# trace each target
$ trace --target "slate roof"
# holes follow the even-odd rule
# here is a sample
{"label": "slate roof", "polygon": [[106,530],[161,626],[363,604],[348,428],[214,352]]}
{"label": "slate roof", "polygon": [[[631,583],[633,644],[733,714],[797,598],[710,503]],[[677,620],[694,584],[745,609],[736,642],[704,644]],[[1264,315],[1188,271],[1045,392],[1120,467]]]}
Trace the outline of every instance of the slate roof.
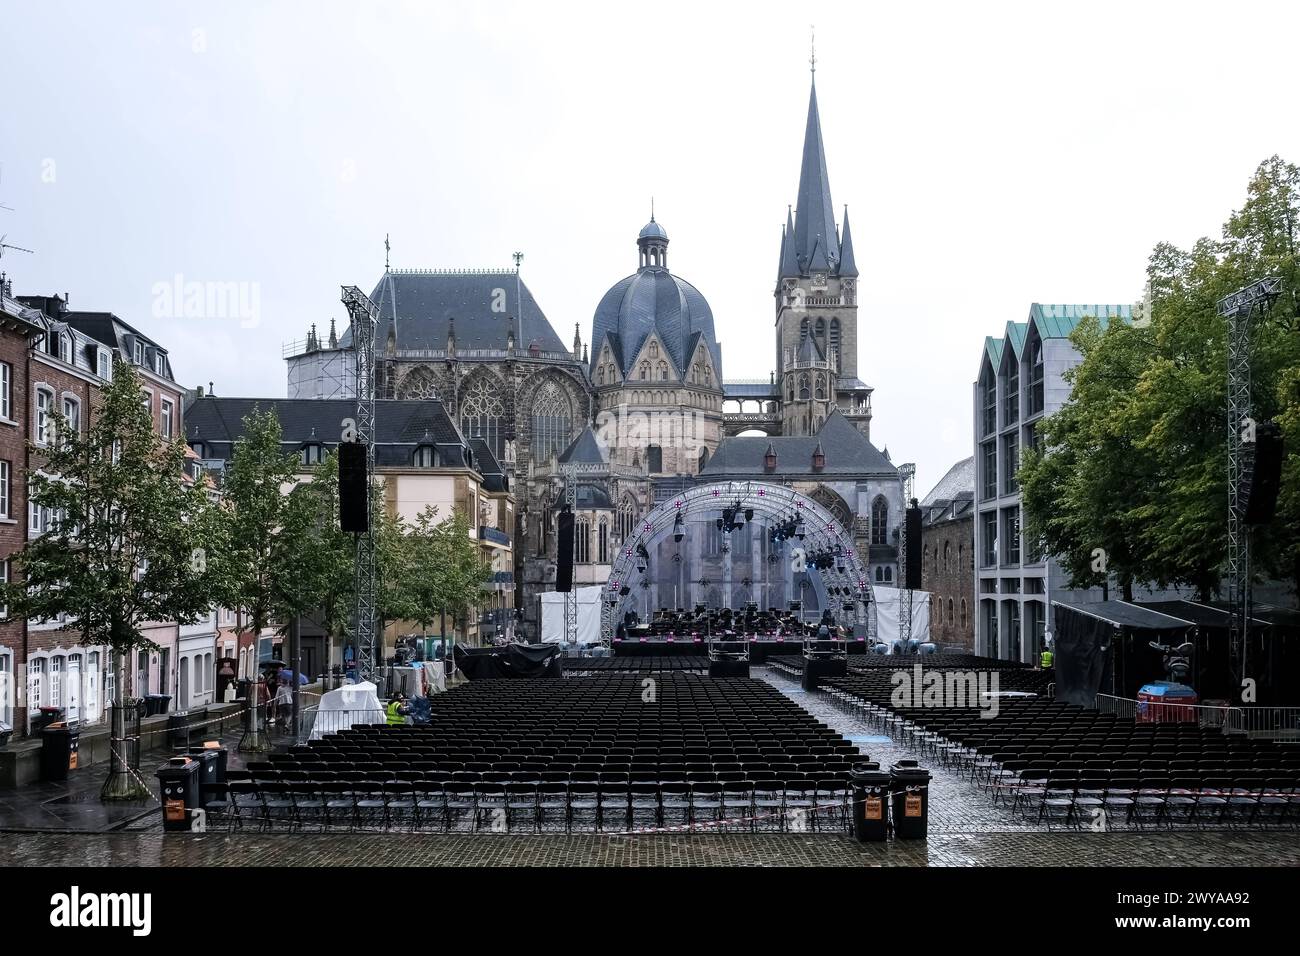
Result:
{"label": "slate roof", "polygon": [[[897,478],[898,470],[865,436],[842,416],[838,410],[833,410],[817,433],[809,436],[731,437],[722,441],[700,473],[705,477],[743,476],[804,477],[870,476]],[[815,473],[812,469],[812,455],[819,443],[825,454],[825,467]],[[769,446],[777,453],[777,467],[772,473],[765,470],[764,458]]]}
{"label": "slate roof", "polygon": [[569,445],[566,449],[557,456],[557,464],[608,464],[609,460],[607,452],[589,424]]}
{"label": "slate roof", "polygon": [[974,456],[956,462],[925,497],[919,502],[922,507],[934,505],[940,502],[950,502],[956,499],[964,492],[973,495],[975,483]]}
{"label": "slate roof", "polygon": [[[255,408],[261,411],[275,410],[283,432],[282,447],[294,451],[311,442],[318,442],[328,449],[338,446],[342,420],[356,417],[356,400],[263,398],[234,398],[207,396],[194,400],[185,415],[186,441],[204,443],[206,459],[231,459],[235,442],[244,436],[244,420]],[[402,467],[411,465],[412,454],[418,445],[434,444],[440,466],[478,466],[469,444],[438,399],[419,400],[380,400],[376,402],[376,465]]]}
{"label": "slate roof", "polygon": [[[505,349],[513,319],[516,349],[527,350],[534,342],[542,352],[569,352],[539,307],[528,288],[512,271],[441,271],[395,270],[385,273],[371,294],[379,312],[375,341],[377,353],[383,353],[391,329],[395,330],[396,349],[445,349],[449,329],[454,321],[456,349]],[[351,327],[340,336],[340,347],[351,347]]]}
{"label": "slate roof", "polygon": [[696,334],[703,337],[712,356],[715,375],[722,376],[721,352],[716,339],[713,315],[706,299],[694,286],[660,266],[646,266],[615,284],[601,299],[595,310],[589,363],[594,370],[601,347],[608,340],[622,374],[627,379],[632,365],[650,333],[657,333],[677,370],[682,373],[690,363]]}
{"label": "slate roof", "polygon": [[779,399],[779,389],[775,384],[768,382],[757,383],[753,382],[724,382],[723,387],[724,396],[728,398],[764,398]]}
{"label": "slate roof", "polygon": [[836,229],[815,85],[811,87],[804,141],[796,208],[792,223],[784,232],[780,271],[782,276],[808,275],[813,271],[828,271],[834,274],[853,276],[857,274],[846,214],[843,240]]}
{"label": "slate roof", "polygon": [[1110,319],[1116,318],[1126,321],[1132,321],[1132,304],[1052,304],[1032,303],[1028,321],[1036,323],[1043,338],[1066,338],[1084,317],[1091,316],[1098,318],[1104,330]]}
{"label": "slate roof", "polygon": [[484,489],[493,492],[504,492],[509,490],[509,481],[503,468],[485,440],[479,437],[470,437],[469,442],[474,455],[474,464],[476,469],[484,479]]}
{"label": "slate roof", "polygon": [[[58,296],[19,296],[18,301],[33,310],[48,330],[54,332],[72,332],[74,340],[74,366],[97,375],[97,345],[116,351],[118,359],[134,364],[135,345],[138,340],[144,347],[144,365],[149,371],[170,381],[174,379],[167,350],[155,341],[112,313],[69,310],[64,308],[65,300]],[[58,356],[57,342],[51,344],[49,353]],[[158,356],[162,357],[162,371],[158,372]]]}

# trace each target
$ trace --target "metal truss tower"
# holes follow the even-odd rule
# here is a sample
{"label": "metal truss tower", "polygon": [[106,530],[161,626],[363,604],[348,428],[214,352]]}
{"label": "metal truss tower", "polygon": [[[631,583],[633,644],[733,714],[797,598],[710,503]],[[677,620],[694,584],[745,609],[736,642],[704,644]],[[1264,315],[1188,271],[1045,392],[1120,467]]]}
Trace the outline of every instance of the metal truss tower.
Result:
{"label": "metal truss tower", "polygon": [[903,511],[900,529],[899,565],[898,584],[901,589],[900,594],[902,601],[899,618],[899,637],[903,651],[907,652],[907,645],[911,638],[913,618],[913,591],[907,587],[907,556],[909,547],[920,547],[920,542],[909,542],[907,530],[907,510],[912,500],[914,488],[915,464],[905,463],[899,467],[900,481],[903,498]]}
{"label": "metal truss tower", "polygon": [[1280,293],[1281,277],[1271,277],[1254,282],[1219,301],[1218,312],[1228,320],[1228,526],[1226,574],[1231,612],[1229,632],[1229,646],[1233,671],[1239,682],[1247,676],[1246,640],[1251,612],[1251,576],[1249,532],[1245,522],[1246,492],[1250,485],[1254,463],[1255,423],[1251,417],[1250,333],[1253,317],[1266,314]]}
{"label": "metal truss tower", "polygon": [[377,614],[376,599],[377,590],[375,546],[374,539],[377,518],[376,497],[370,482],[374,473],[375,399],[375,359],[374,340],[378,311],[371,299],[354,286],[343,286],[341,299],[349,314],[356,365],[356,416],[353,429],[344,426],[344,439],[348,440],[350,431],[354,436],[351,440],[361,443],[366,451],[367,506],[369,513],[368,530],[356,536],[355,569],[356,597],[354,634],[357,648],[358,677],[364,681],[374,680],[380,636],[376,633]]}

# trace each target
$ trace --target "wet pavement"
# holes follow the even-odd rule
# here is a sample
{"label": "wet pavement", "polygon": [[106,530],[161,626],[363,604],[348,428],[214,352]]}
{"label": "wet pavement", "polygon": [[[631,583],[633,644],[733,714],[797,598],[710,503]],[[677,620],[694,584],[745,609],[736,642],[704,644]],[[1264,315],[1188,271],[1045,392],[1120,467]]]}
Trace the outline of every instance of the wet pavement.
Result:
{"label": "wet pavement", "polygon": [[[1051,830],[1011,814],[954,771],[928,764],[932,774],[928,840],[861,844],[841,833],[669,833],[634,835],[593,834],[257,833],[162,834],[156,801],[143,807],[103,809],[96,799],[103,772],[84,774],[88,787],[42,790],[33,787],[29,797],[0,794],[0,829],[42,830],[73,826],[88,833],[10,832],[0,839],[0,866],[100,866],[656,866],[1299,866],[1300,843],[1294,830],[1130,831]],[[840,710],[825,695],[804,693],[798,684],[774,672],[756,669],[755,676],[770,682],[885,767],[899,759],[920,756]],[[145,779],[154,784],[153,762]]]}

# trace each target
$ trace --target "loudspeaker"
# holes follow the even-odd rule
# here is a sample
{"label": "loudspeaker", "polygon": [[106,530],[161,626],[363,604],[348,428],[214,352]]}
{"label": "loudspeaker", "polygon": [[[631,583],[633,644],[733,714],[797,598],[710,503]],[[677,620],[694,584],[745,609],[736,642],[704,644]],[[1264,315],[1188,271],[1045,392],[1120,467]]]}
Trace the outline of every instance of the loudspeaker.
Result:
{"label": "loudspeaker", "polygon": [[364,533],[369,530],[368,484],[366,447],[359,442],[343,442],[338,445],[339,499],[340,528],[345,532]]}
{"label": "loudspeaker", "polygon": [[1253,469],[1250,482],[1243,490],[1244,521],[1249,525],[1267,524],[1273,519],[1279,491],[1283,453],[1283,440],[1280,426],[1274,422],[1263,422],[1256,425]]}
{"label": "loudspeaker", "polygon": [[556,592],[569,592],[572,588],[574,549],[574,514],[566,508],[559,513],[557,528],[558,532],[557,549]]}
{"label": "loudspeaker", "polygon": [[904,587],[910,590],[921,589],[923,545],[922,547],[922,521],[921,510],[918,506],[906,508],[904,533],[906,537],[906,566],[904,570],[905,583]]}

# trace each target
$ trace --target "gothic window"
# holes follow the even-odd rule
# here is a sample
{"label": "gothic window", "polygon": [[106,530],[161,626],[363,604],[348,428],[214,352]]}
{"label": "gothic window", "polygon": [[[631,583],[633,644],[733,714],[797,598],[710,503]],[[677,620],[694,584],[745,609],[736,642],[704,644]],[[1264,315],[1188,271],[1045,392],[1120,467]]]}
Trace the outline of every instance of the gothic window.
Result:
{"label": "gothic window", "polygon": [[657,445],[650,445],[647,449],[647,466],[650,473],[654,474],[661,473],[663,469],[662,462],[662,448]]}
{"label": "gothic window", "polygon": [[397,398],[402,399],[424,399],[437,397],[437,389],[433,374],[426,368],[421,366],[416,368],[404,377],[399,388]]}
{"label": "gothic window", "polygon": [[968,629],[968,614],[966,601],[964,597],[961,601],[961,626],[963,630]]}
{"label": "gothic window", "polygon": [[950,542],[945,541],[943,551],[943,568],[946,572],[949,570],[950,556]]}
{"label": "gothic window", "polygon": [[662,361],[658,363],[659,380],[664,381],[668,381],[668,365]]}
{"label": "gothic window", "polygon": [[631,497],[625,497],[619,508],[616,527],[620,542],[624,542],[630,539],[634,532],[636,521],[636,510]]}
{"label": "gothic window", "polygon": [[883,545],[887,543],[888,505],[883,496],[877,496],[872,505],[871,513],[870,544],[875,545]]}
{"label": "gothic window", "polygon": [[809,377],[806,375],[801,375],[799,382],[799,400],[808,400],[810,397],[810,386]]}
{"label": "gothic window", "polygon": [[597,553],[597,563],[604,564],[609,563],[609,526],[607,518],[602,516],[598,523],[598,527],[597,540],[598,544]]}
{"label": "gothic window", "polygon": [[650,366],[648,362],[642,362],[639,371],[639,376],[641,380],[645,380],[649,379],[650,370]]}
{"label": "gothic window", "polygon": [[816,396],[817,400],[825,400],[826,392],[825,381],[823,377],[819,375],[816,381]]}
{"label": "gothic window", "polygon": [[504,457],[504,443],[505,409],[499,387],[486,376],[480,376],[466,391],[461,400],[461,426],[466,436],[482,438],[499,460]]}
{"label": "gothic window", "polygon": [[605,380],[605,367],[601,365],[598,369],[598,384],[604,384]]}
{"label": "gothic window", "polygon": [[886,566],[884,569],[884,579],[886,583],[892,583],[892,567]]}
{"label": "gothic window", "polygon": [[658,358],[658,346],[657,342],[650,342],[649,353],[651,358]]}
{"label": "gothic window", "polygon": [[787,384],[787,400],[792,401],[794,400],[794,384],[792,379]]}
{"label": "gothic window", "polygon": [[809,321],[806,317],[801,320],[800,327],[800,340],[801,344],[808,337],[809,331]]}
{"label": "gothic window", "polygon": [[954,623],[954,605],[953,601],[950,597],[947,601],[947,624],[951,627]]}
{"label": "gothic window", "polygon": [[816,323],[815,332],[817,339],[824,340],[826,332],[826,325],[824,319],[819,318]]}
{"label": "gothic window", "polygon": [[875,579],[877,583],[883,583],[884,578],[883,567],[877,566],[875,570]]}
{"label": "gothic window", "polygon": [[837,354],[840,347],[840,323],[838,318],[833,318],[830,323],[828,345],[831,350],[835,350]]}
{"label": "gothic window", "polygon": [[575,521],[574,548],[574,561],[578,564],[585,564],[590,562],[590,519],[586,514],[577,516]]}
{"label": "gothic window", "polygon": [[553,381],[544,383],[537,393],[532,405],[532,460],[541,463],[549,460],[552,454],[561,452],[569,442],[572,423],[572,412],[569,400],[561,387]]}

